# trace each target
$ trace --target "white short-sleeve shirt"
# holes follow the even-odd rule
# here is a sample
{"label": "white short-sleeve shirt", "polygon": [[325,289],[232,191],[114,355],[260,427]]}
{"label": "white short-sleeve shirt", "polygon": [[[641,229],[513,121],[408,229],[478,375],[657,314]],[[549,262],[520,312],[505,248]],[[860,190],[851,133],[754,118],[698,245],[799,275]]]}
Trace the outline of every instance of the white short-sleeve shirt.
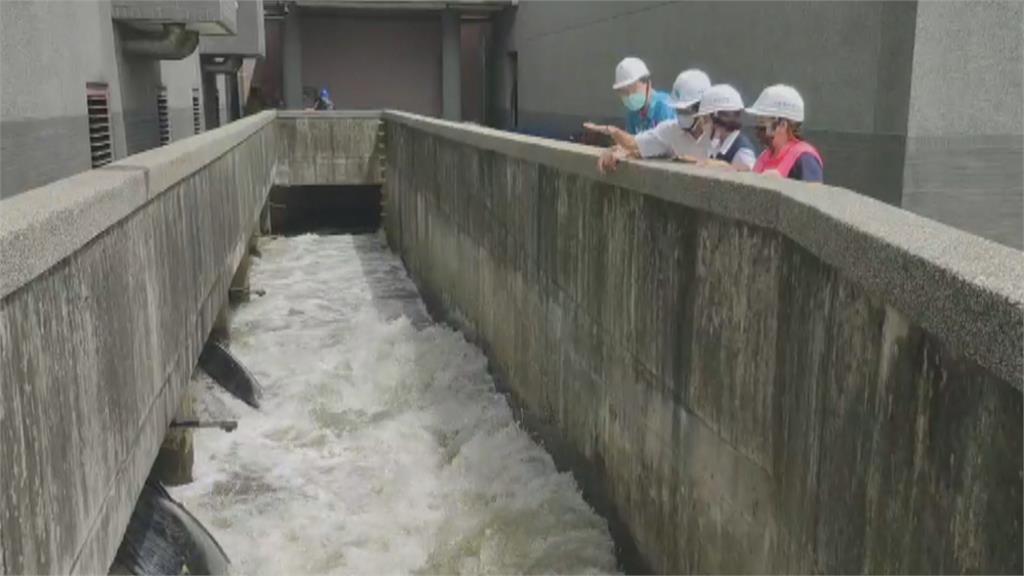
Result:
{"label": "white short-sleeve shirt", "polygon": [[635,138],[642,158],[672,157],[688,155],[697,158],[706,158],[708,154],[708,144],[706,138],[694,139],[690,133],[680,127],[676,118],[659,123],[655,128],[637,134]]}

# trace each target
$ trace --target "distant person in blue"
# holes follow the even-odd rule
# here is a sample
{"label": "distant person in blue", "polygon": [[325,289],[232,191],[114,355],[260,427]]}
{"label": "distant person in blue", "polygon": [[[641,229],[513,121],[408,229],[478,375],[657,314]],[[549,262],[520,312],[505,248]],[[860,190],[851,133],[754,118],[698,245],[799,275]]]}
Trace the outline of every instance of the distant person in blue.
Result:
{"label": "distant person in blue", "polygon": [[334,104],[330,97],[328,89],[326,87],[321,89],[319,96],[313,104],[313,110],[334,110]]}
{"label": "distant person in blue", "polygon": [[[618,64],[615,70],[615,80],[613,87],[627,110],[626,121],[626,131],[633,135],[651,129],[662,121],[676,118],[669,94],[655,90],[652,85],[650,72],[643,61],[634,57],[627,57]],[[588,123],[584,125],[590,131],[596,125]]]}

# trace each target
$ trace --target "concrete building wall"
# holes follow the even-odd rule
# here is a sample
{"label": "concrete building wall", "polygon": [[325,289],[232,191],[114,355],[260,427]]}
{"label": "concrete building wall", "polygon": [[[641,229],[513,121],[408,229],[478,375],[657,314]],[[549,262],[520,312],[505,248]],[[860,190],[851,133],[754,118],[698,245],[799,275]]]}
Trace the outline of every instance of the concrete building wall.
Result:
{"label": "concrete building wall", "polygon": [[91,81],[109,84],[115,155],[123,156],[126,151],[118,68],[114,61],[114,42],[109,1],[86,2],[59,1],[43,2],[10,0],[0,3],[0,133],[1,197],[5,197],[91,168],[86,100],[86,84]]}
{"label": "concrete building wall", "polygon": [[390,246],[400,254],[433,314],[450,321],[486,351],[491,367],[560,463],[574,469],[587,497],[606,515],[630,569],[669,573],[1016,573],[1022,571],[1022,357],[1024,301],[1020,253],[838,188],[703,171],[666,163],[632,163],[606,179],[595,173],[595,149],[403,115],[388,114],[385,224]]}
{"label": "concrete building wall", "polygon": [[[87,82],[108,85],[114,160],[160,145],[157,99],[161,88],[167,88],[171,141],[193,135],[192,89],[201,90],[198,50],[181,61],[157,60],[124,53],[120,45],[125,26],[113,20],[110,0],[73,1],[12,0],[0,2],[0,124],[0,159],[1,168],[0,197],[8,197],[91,168],[86,91]],[[247,27],[250,21],[262,27],[262,20],[254,13],[262,4],[248,1],[243,10]],[[262,41],[262,32],[244,31],[247,41]]]}
{"label": "concrete building wall", "polygon": [[[202,85],[199,61],[199,50],[185,59],[176,61],[170,60],[160,62],[160,68],[162,84],[167,90],[170,126],[171,132],[171,142],[192,136],[195,132],[194,116],[192,103],[193,89],[202,101]],[[203,126],[202,113],[200,104],[199,122],[201,130]]]}
{"label": "concrete building wall", "polygon": [[1024,249],[1024,127],[1024,32],[1024,4],[1015,1],[989,2],[922,2],[918,8],[905,172],[904,206],[911,210],[964,229],[973,230],[1006,245]]}
{"label": "concrete building wall", "polygon": [[115,25],[115,36],[117,44],[116,57],[120,80],[119,87],[121,96],[126,149],[126,155],[133,155],[160,145],[160,133],[158,117],[158,95],[164,83],[161,73],[161,61],[126,53],[119,47],[123,30],[119,25]]}
{"label": "concrete building wall", "polygon": [[731,82],[750,104],[765,86],[783,81],[798,87],[807,102],[806,134],[822,149],[826,164],[826,180],[899,205],[902,186],[902,164],[916,7],[914,3],[852,2],[520,2],[502,51],[518,50],[520,131],[562,139],[579,132],[585,119],[623,123],[624,110],[611,88],[615,64],[628,54],[643,58],[652,71],[656,87],[667,91],[678,72],[693,66],[707,71],[713,82]]}
{"label": "concrete building wall", "polygon": [[301,79],[303,86],[317,89],[328,86],[337,109],[374,109],[393,108],[436,116],[441,114],[441,32],[439,14],[401,14],[378,16],[324,12],[303,13],[301,24]]}
{"label": "concrete building wall", "polygon": [[783,81],[799,88],[807,104],[806,135],[824,152],[826,182],[850,188],[1018,249],[1024,247],[1024,195],[1022,118],[1022,4],[1011,0],[988,2],[540,2],[527,0],[498,20],[495,61],[503,65],[492,77],[499,126],[508,126],[510,78],[507,52],[519,51],[519,131],[565,139],[577,131],[584,118],[622,122],[622,109],[610,88],[614,64],[625,55],[641,56],[653,71],[656,85],[666,90],[682,67],[702,67],[716,81],[733,83],[750,103],[765,85]]}

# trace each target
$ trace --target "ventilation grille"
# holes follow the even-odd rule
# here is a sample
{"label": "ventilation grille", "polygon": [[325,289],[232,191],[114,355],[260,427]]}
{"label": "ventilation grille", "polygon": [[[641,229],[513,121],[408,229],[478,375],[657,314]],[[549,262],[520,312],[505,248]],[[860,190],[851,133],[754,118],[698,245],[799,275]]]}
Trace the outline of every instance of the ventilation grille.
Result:
{"label": "ventilation grille", "polygon": [[113,154],[111,138],[111,126],[109,106],[109,93],[107,84],[98,84],[88,83],[87,88],[87,106],[91,163],[94,169],[110,163],[113,158]]}
{"label": "ventilation grille", "polygon": [[192,106],[193,120],[194,134],[200,134],[202,131],[201,116],[200,99],[199,90],[195,87],[192,91]]}
{"label": "ventilation grille", "polygon": [[160,146],[170,143],[170,131],[168,111],[168,103],[166,89],[161,87],[157,101],[157,107],[160,138]]}

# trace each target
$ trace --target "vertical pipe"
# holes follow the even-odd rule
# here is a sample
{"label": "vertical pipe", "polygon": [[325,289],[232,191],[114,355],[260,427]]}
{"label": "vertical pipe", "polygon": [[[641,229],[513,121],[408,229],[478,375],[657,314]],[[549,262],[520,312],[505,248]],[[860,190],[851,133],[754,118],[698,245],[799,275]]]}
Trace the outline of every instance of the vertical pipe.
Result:
{"label": "vertical pipe", "polygon": [[461,42],[460,19],[457,10],[447,9],[442,12],[442,115],[444,119],[456,121],[461,120]]}

